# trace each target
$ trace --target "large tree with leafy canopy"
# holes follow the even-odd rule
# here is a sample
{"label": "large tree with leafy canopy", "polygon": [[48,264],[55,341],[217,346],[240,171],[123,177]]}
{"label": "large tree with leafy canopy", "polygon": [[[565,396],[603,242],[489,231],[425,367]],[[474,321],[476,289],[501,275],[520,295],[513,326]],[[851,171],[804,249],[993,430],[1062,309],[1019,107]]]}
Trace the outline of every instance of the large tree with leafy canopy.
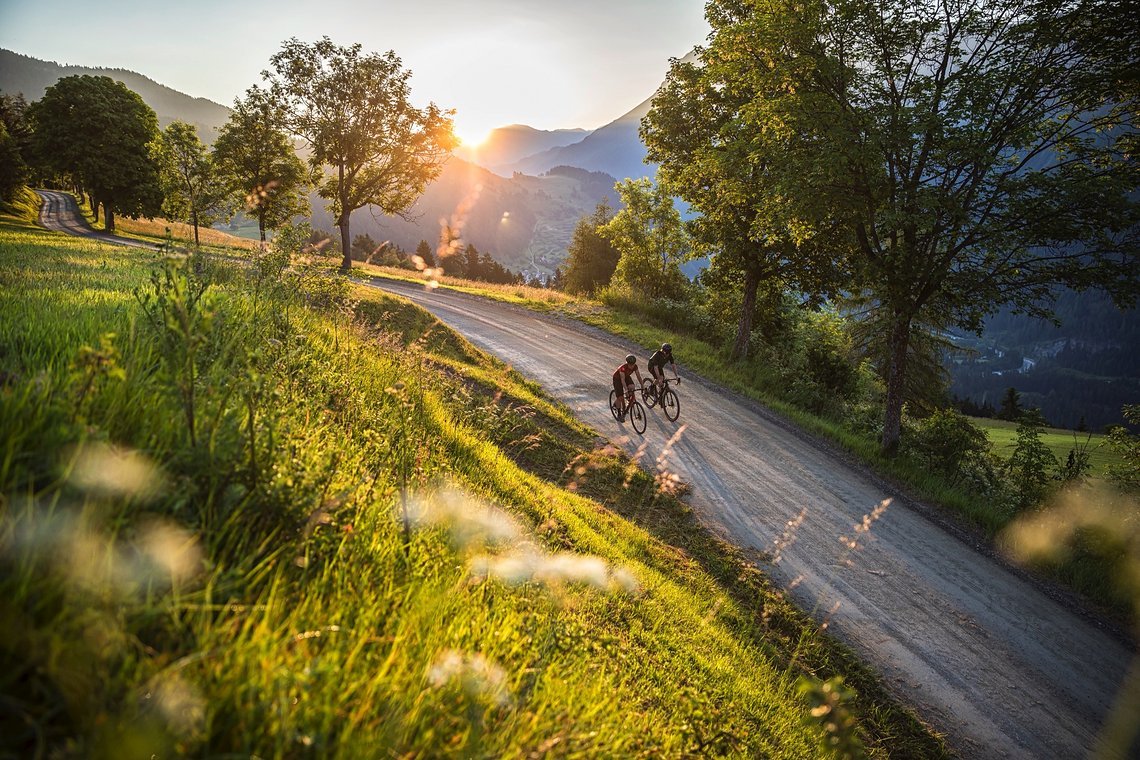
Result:
{"label": "large tree with leafy canopy", "polygon": [[1113,23],[1130,23],[1115,3],[1062,0],[808,0],[711,0],[705,8],[712,28],[708,49],[723,50],[725,81],[755,88],[742,125],[757,144],[786,152],[778,172],[769,177],[792,218],[812,219],[821,211],[849,227],[856,240],[848,262],[854,275],[848,289],[881,314],[887,349],[883,370],[887,388],[882,447],[886,454],[897,452],[909,348],[916,326],[980,330],[986,316],[1005,306],[1048,318],[1059,286],[1104,288],[1122,304],[1133,301],[1138,287],[1137,195],[1140,170],[1133,154],[1136,87],[1121,84],[1135,68],[1135,50],[1122,62]]}
{"label": "large tree with leafy canopy", "polygon": [[319,195],[331,201],[332,212],[340,229],[344,270],[351,267],[350,215],[354,210],[371,205],[386,214],[404,215],[438,173],[456,144],[449,113],[430,103],[423,109],[411,105],[409,80],[411,73],[394,53],[363,53],[360,43],[345,48],[324,37],[311,45],[292,38],[271,59],[272,70],[263,72],[274,98],[286,108],[288,129],[308,141],[313,170],[329,169],[319,187]]}
{"label": "large tree with leafy canopy", "polygon": [[770,290],[785,287],[813,294],[830,292],[837,282],[838,268],[835,253],[852,240],[848,232],[817,208],[809,219],[800,207],[795,217],[779,195],[778,174],[786,155],[778,140],[758,138],[750,121],[750,105],[765,94],[757,91],[757,82],[736,79],[737,50],[715,41],[708,49],[698,48],[691,57],[673,60],[664,85],[659,89],[641,126],[641,135],[648,148],[649,159],[660,164],[658,178],[664,186],[681,197],[698,215],[688,223],[696,244],[711,255],[710,280],[740,286],[741,306],[731,356],[740,359],[747,355],[758,291],[763,283]]}
{"label": "large tree with leafy canopy", "polygon": [[286,113],[268,91],[255,85],[247,90],[244,97],[236,100],[229,120],[221,129],[213,146],[213,161],[220,176],[231,192],[243,200],[246,213],[257,220],[261,241],[266,242],[267,232],[290,222],[293,217],[309,214],[309,203],[305,191],[307,175],[303,161],[299,158],[287,133]]}
{"label": "large tree with leafy canopy", "polygon": [[93,198],[93,204],[104,208],[106,230],[113,232],[116,212],[133,218],[155,216],[161,211],[162,195],[157,166],[150,149],[159,136],[157,116],[138,94],[106,76],[80,75],[62,78],[27,110],[34,129],[33,150],[37,163],[51,172],[72,175]]}

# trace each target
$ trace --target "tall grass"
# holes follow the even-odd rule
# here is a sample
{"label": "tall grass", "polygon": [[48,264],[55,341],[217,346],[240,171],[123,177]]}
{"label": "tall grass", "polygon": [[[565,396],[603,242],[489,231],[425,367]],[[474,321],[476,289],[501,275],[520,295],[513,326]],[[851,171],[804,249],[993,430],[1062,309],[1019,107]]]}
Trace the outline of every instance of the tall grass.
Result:
{"label": "tall grass", "polygon": [[881,686],[732,551],[705,533],[663,484],[612,449],[595,449],[592,434],[526,382],[405,302],[346,288],[336,276],[273,258],[249,268],[94,244],[0,223],[0,282],[22,284],[0,289],[0,737],[4,755],[118,757],[184,754],[275,757],[682,756],[815,757],[865,744],[871,755],[942,756],[942,745],[884,695]]}

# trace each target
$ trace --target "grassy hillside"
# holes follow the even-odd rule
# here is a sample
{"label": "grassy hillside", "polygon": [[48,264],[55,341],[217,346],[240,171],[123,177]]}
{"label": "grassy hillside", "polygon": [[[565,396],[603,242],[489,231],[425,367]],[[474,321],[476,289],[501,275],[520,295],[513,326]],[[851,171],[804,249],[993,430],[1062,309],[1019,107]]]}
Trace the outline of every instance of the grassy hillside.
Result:
{"label": "grassy hillside", "polygon": [[10,219],[0,228],[0,755],[347,757],[737,756],[803,758],[864,744],[873,756],[939,757],[943,746],[883,695],[880,685],[771,588],[763,575],[701,529],[678,496],[593,435],[529,383],[405,302],[381,296],[303,263],[269,259],[248,270],[196,257],[170,257],[49,234]]}

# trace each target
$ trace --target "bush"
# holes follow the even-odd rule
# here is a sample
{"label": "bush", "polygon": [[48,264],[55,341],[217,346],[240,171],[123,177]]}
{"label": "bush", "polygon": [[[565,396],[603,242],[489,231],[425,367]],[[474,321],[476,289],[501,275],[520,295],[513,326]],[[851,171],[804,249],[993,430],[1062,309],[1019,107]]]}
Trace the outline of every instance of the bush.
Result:
{"label": "bush", "polygon": [[786,396],[789,401],[815,413],[837,415],[844,403],[854,399],[859,388],[859,373],[853,355],[850,339],[840,318],[835,314],[824,312],[811,312],[800,310],[796,321],[792,326],[786,343],[781,346],[768,346],[764,352],[769,360],[780,367]]}
{"label": "bush", "polygon": [[967,417],[952,408],[938,409],[930,416],[914,425],[911,437],[906,441],[907,447],[934,471],[940,473],[953,485],[966,485],[973,490],[991,491],[998,481],[991,455],[992,446],[985,432],[971,423]]}

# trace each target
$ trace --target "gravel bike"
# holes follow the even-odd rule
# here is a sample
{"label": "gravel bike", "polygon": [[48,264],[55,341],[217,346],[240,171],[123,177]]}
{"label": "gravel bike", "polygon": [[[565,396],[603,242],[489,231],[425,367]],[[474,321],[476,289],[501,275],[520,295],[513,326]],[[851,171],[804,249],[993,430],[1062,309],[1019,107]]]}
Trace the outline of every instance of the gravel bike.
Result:
{"label": "gravel bike", "polygon": [[679,397],[670,386],[671,382],[681,383],[679,377],[664,378],[662,387],[659,391],[654,380],[648,380],[642,388],[642,396],[646,406],[652,408],[659,403],[665,415],[670,421],[675,421],[679,418],[680,406]]}
{"label": "gravel bike", "polygon": [[[635,431],[639,434],[644,433],[647,425],[647,416],[643,405],[636,399],[636,389],[630,386],[626,396],[626,415],[629,419]],[[616,390],[611,389],[609,401],[611,413],[615,419],[619,421],[623,419]]]}

